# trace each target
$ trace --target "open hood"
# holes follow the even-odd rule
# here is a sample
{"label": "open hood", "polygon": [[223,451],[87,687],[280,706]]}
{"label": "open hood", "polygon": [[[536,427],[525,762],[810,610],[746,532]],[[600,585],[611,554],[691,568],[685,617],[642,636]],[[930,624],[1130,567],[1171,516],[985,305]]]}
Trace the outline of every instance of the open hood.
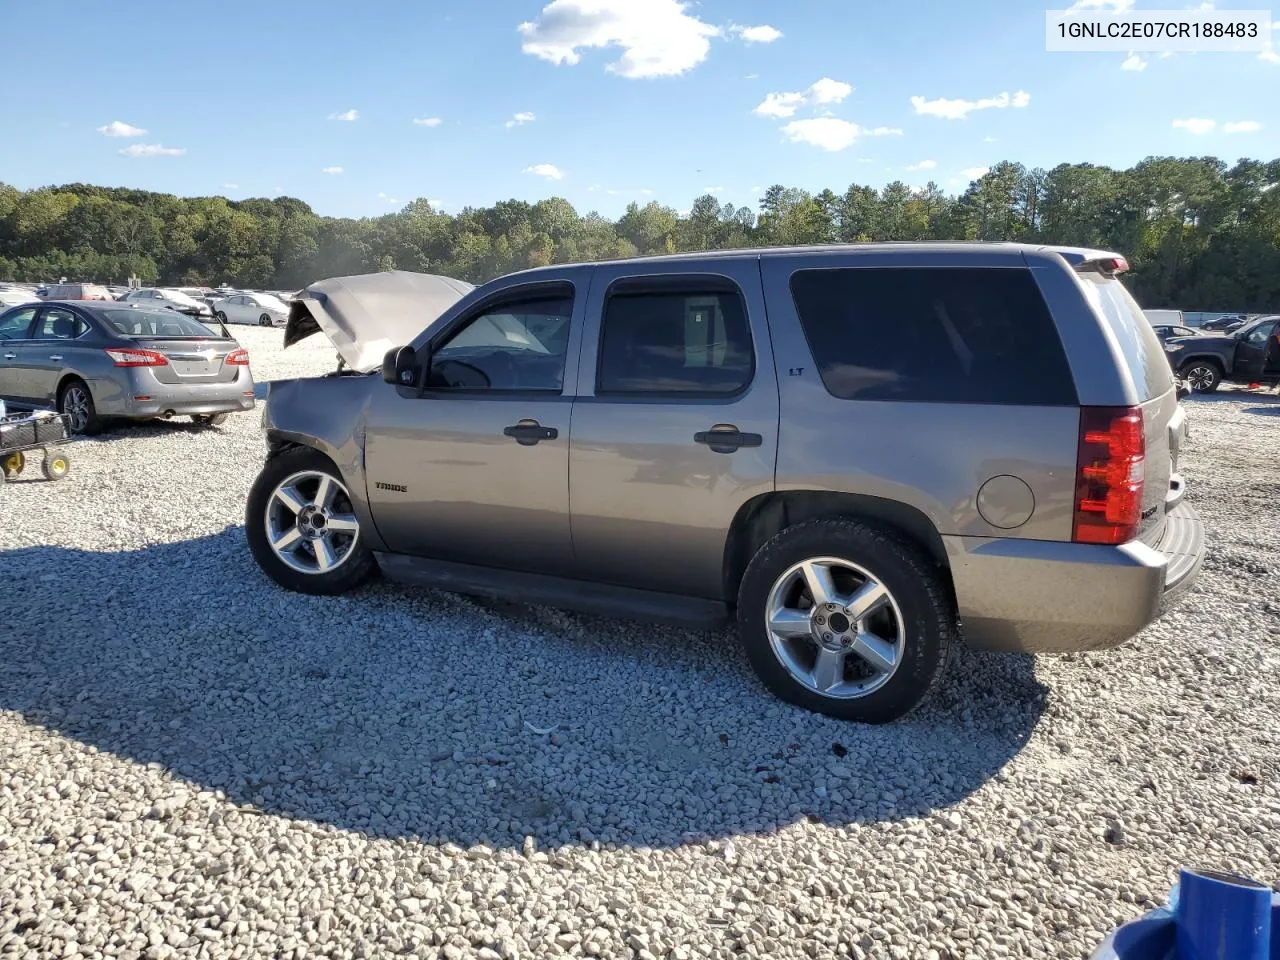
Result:
{"label": "open hood", "polygon": [[474,288],[470,283],[444,276],[401,271],[392,271],[321,280],[307,287],[291,305],[284,336],[285,348],[319,331],[329,338],[348,368],[367,373],[380,367],[385,353],[392,348],[407,344],[450,307]]}

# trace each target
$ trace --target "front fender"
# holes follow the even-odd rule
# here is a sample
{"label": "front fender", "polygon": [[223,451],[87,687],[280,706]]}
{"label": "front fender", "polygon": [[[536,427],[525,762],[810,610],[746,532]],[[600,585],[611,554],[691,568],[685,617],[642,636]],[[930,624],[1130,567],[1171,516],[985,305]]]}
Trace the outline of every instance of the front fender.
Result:
{"label": "front fender", "polygon": [[373,376],[332,376],[271,382],[262,415],[262,426],[270,449],[278,450],[291,444],[318,450],[334,462],[350,495],[366,543],[372,550],[385,550],[386,546],[378,535],[369,505],[364,463],[365,425],[373,387],[382,383],[381,379]]}

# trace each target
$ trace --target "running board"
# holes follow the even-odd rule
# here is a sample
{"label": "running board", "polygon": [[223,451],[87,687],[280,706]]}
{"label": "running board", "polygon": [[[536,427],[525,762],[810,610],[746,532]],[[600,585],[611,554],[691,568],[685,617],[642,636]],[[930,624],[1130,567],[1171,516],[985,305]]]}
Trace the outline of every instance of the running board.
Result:
{"label": "running board", "polygon": [[722,602],[532,573],[492,568],[385,552],[373,552],[384,576],[393,581],[504,601],[552,606],[593,614],[637,619],[700,629],[718,629],[730,620],[729,608]]}

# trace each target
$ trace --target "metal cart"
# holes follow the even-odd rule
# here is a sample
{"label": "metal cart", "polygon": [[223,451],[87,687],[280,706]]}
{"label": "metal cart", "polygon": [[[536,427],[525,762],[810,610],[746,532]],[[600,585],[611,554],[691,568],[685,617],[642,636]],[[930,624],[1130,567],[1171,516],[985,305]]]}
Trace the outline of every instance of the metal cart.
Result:
{"label": "metal cart", "polygon": [[72,436],[67,415],[43,411],[0,418],[0,482],[6,481],[19,475],[26,466],[27,454],[39,450],[42,456],[41,471],[47,480],[61,480],[69,472],[70,460],[64,451],[50,449],[69,442]]}

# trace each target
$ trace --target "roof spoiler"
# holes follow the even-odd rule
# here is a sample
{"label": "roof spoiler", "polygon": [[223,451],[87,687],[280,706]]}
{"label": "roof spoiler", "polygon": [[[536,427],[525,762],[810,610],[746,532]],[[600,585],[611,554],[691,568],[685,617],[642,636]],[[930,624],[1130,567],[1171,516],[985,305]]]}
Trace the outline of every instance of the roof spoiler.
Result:
{"label": "roof spoiler", "polygon": [[1078,272],[1098,272],[1110,277],[1130,270],[1130,265],[1126,257],[1114,252],[1082,248],[1066,247],[1048,247],[1047,249],[1060,255]]}

